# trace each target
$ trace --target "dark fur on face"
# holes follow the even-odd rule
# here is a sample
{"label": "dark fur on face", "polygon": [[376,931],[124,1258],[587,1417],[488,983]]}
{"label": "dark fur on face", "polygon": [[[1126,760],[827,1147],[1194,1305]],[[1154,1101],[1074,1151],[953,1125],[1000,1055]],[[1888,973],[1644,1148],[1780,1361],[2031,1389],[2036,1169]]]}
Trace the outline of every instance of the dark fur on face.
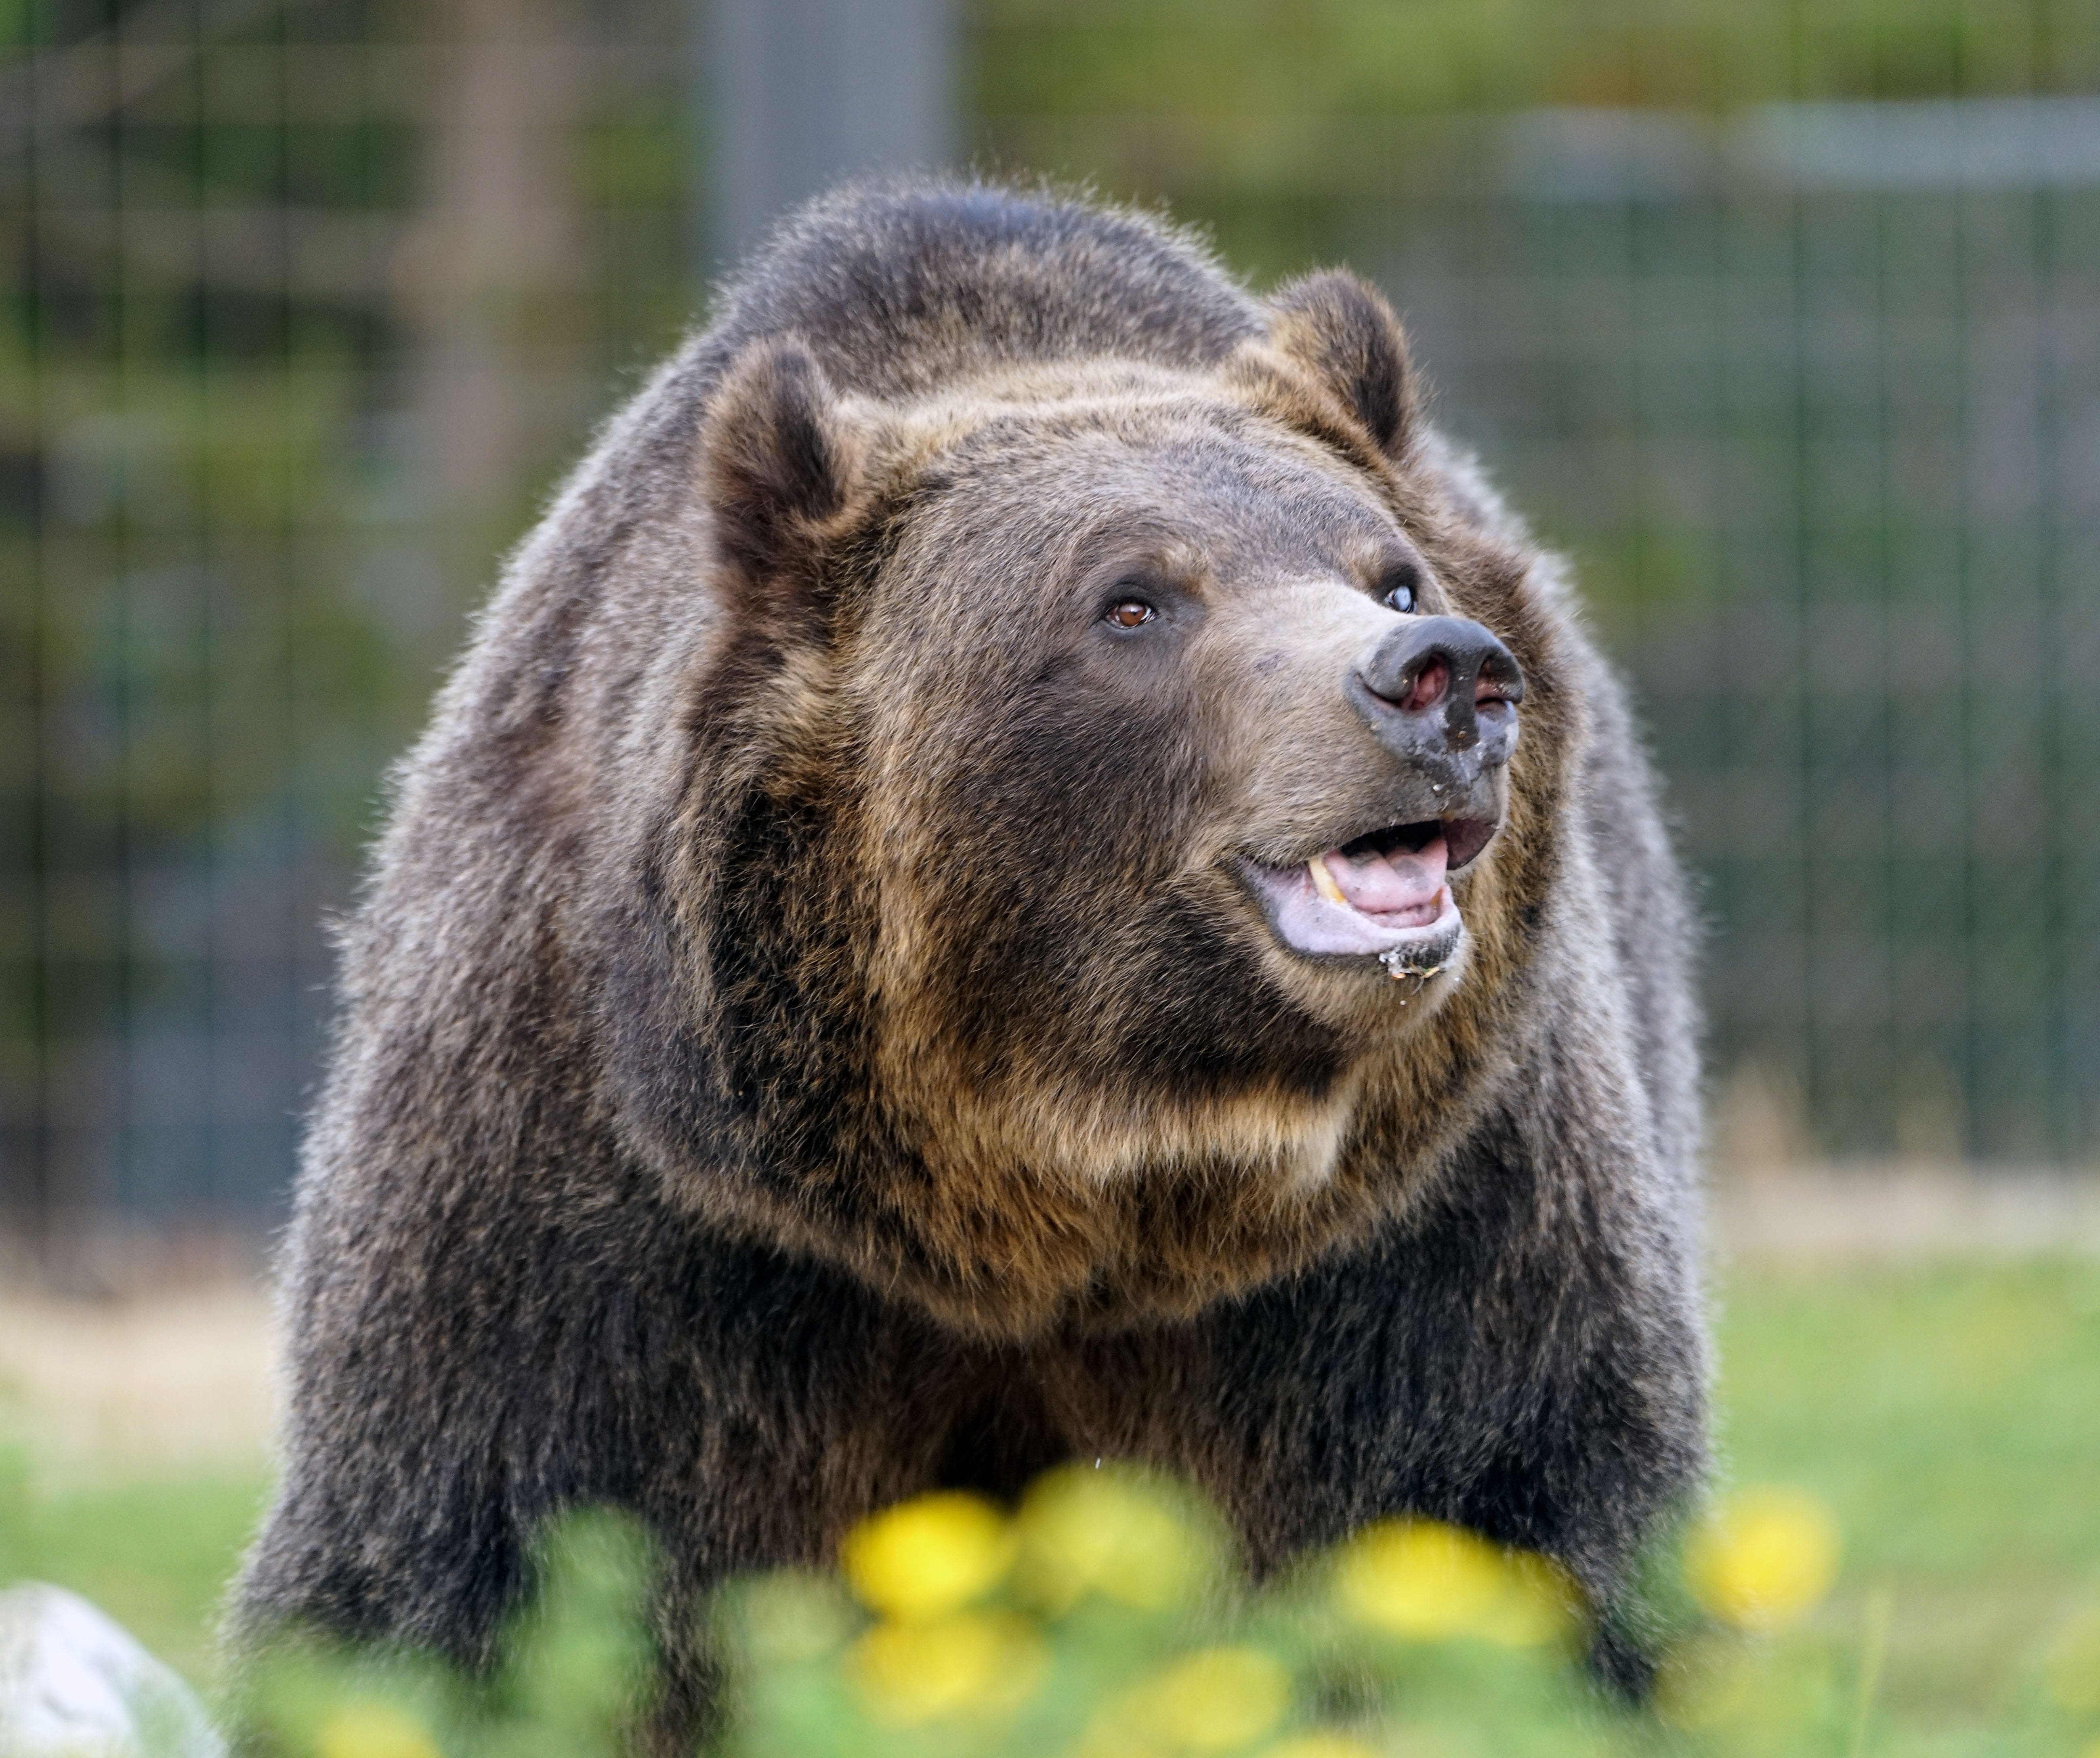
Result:
{"label": "dark fur on face", "polygon": [[[704,479],[726,565],[722,649],[692,683],[692,755],[682,796],[638,860],[652,920],[624,898],[607,926],[615,1071],[651,1157],[700,1212],[816,1251],[969,1328],[1024,1336],[1076,1311],[1111,1320],[1198,1306],[1294,1266],[1403,1208],[1441,1144],[1477,1111],[1498,1014],[1528,962],[1511,910],[1550,885],[1563,725],[1551,633],[1523,604],[1524,559],[1441,503],[1434,474],[1412,462],[1404,344],[1389,309],[1360,283],[1328,275],[1287,293],[1268,328],[1199,373],[1119,361],[1017,360],[905,401],[845,398],[798,338],[761,340],[735,360],[710,417]],[[1364,631],[1333,633],[1334,599],[1366,599],[1398,568],[1418,584],[1418,613],[1458,611],[1506,629],[1532,686],[1525,746],[1511,780],[1512,833],[1456,883],[1472,928],[1467,979],[1405,995],[1371,969],[1319,972],[1278,952],[1233,871],[1243,850],[1339,842],[1391,820],[1396,761],[1349,718],[1343,685]],[[1104,619],[1118,597],[1142,599],[1151,627],[1120,631]]]}
{"label": "dark fur on face", "polygon": [[[606,439],[518,558],[413,759],[346,958],[346,1017],[307,1159],[287,1274],[294,1383],[286,1488],[243,1590],[249,1623],[304,1618],[475,1653],[528,1570],[532,1523],[567,1500],[605,1497],[642,1509],[670,1548],[674,1604],[727,1568],[815,1559],[866,1508],[943,1480],[1008,1489],[1027,1470],[1076,1452],[1127,1452],[1198,1477],[1267,1561],[1382,1512],[1413,1507],[1556,1551],[1608,1606],[1630,1548],[1699,1469],[1701,1369],[1689,1189],[1698,1129],[1683,904],[1617,684],[1584,641],[1555,568],[1422,417],[1399,324],[1375,291],[1330,272],[1255,301],[1185,238],[1149,221],[1052,197],[941,184],[845,192],[788,226]],[[1443,823],[1468,862],[1436,897],[1462,919],[1419,970],[1299,950],[1264,899],[1326,850],[1418,846]],[[1477,629],[1523,676],[1513,756],[1411,755],[1365,667],[1406,626]],[[682,1727],[704,1693],[704,1657],[672,1645],[661,1727]]]}

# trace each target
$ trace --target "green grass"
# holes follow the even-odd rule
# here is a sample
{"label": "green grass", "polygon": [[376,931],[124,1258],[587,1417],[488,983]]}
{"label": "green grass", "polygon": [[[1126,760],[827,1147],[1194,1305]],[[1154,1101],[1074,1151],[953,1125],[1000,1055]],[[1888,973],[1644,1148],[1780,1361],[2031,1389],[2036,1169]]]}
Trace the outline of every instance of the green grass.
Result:
{"label": "green grass", "polygon": [[[1798,1484],[1826,1499],[1843,1524],[1847,1553],[1840,1586],[1818,1618],[1839,1654],[1833,1689],[1851,1691],[1872,1598],[1885,1592],[1891,1607],[1886,1669],[1867,1751],[1924,1755],[1997,1751],[1996,1729],[2029,1716],[2042,1650],[2075,1606],[2100,1601],[2100,1263],[2059,1263],[1740,1275],[1722,1292],[1718,1318],[1722,1442],[1727,1473],[1736,1482]],[[142,1484],[46,1482],[0,1461],[0,1581],[27,1577],[58,1582],[94,1600],[192,1679],[208,1683],[214,1607],[262,1504],[261,1477],[171,1479]]]}
{"label": "green grass", "polygon": [[0,1585],[24,1579],[56,1583],[90,1599],[193,1681],[206,1683],[211,1676],[214,1626],[224,1586],[256,1522],[266,1488],[262,1477],[184,1477],[148,1482],[73,1487],[32,1484],[26,1472],[0,1456]]}
{"label": "green grass", "polygon": [[1820,1493],[1837,1512],[1848,1539],[1845,1574],[1821,1620],[1834,1631],[1862,1631],[1869,1594],[1879,1588],[1890,1595],[1888,1657],[1877,1724],[1891,1749],[1914,1754],[1978,1749],[1987,1729],[2008,1718],[2034,1693],[2040,1652],[2076,1605],[2100,1600],[2100,1264],[2081,1262],[1745,1279],[1724,1292],[1721,1314],[1723,1448],[1737,1480],[1797,1483]]}

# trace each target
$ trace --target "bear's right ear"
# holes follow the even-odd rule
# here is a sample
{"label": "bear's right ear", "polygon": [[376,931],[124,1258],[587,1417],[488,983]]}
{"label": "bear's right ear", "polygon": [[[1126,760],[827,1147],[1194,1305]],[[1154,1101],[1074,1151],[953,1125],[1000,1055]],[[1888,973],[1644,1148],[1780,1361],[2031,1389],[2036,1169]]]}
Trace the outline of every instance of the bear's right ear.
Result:
{"label": "bear's right ear", "polygon": [[1311,373],[1339,399],[1388,458],[1404,457],[1416,433],[1415,394],[1406,342],[1399,320],[1383,296],[1362,279],[1343,270],[1326,270],[1308,276],[1282,287],[1269,303],[1268,346]]}
{"label": "bear's right ear", "polygon": [[844,413],[819,364],[799,338],[784,336],[754,345],[733,363],[715,395],[703,438],[704,485],[721,552],[752,588],[767,591],[792,581],[805,593],[814,591],[821,554],[853,499],[862,438]]}

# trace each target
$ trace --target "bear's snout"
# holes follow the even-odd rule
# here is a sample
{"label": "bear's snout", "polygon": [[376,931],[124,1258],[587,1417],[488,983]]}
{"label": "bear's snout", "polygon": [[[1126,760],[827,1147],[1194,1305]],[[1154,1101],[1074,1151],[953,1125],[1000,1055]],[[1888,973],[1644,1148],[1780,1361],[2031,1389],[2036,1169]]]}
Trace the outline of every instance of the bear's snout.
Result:
{"label": "bear's snout", "polygon": [[1485,627],[1468,619],[1441,616],[1406,618],[1380,638],[1357,667],[1349,691],[1355,706],[1385,748],[1404,759],[1440,768],[1452,762],[1476,775],[1507,763],[1516,739],[1516,712],[1524,689],[1522,670],[1506,647]]}

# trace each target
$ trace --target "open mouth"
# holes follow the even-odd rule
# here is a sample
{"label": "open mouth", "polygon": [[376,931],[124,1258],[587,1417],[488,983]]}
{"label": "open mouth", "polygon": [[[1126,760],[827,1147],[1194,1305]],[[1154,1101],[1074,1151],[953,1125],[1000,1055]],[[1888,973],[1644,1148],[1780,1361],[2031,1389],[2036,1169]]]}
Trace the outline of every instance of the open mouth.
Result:
{"label": "open mouth", "polygon": [[1447,880],[1479,855],[1494,833],[1494,825],[1476,819],[1426,819],[1376,830],[1321,852],[1296,867],[1275,867],[1247,859],[1243,865],[1277,935],[1293,951],[1312,956],[1375,956],[1396,974],[1440,963],[1454,947],[1462,921]]}

